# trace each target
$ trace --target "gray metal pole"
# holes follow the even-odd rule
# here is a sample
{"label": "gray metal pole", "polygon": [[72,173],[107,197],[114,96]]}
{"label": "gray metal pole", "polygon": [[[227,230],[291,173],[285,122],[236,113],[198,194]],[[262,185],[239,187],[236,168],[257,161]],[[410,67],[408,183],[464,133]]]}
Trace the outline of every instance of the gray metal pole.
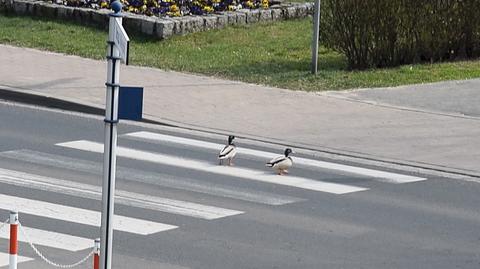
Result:
{"label": "gray metal pole", "polygon": [[107,52],[107,59],[108,63],[107,68],[106,96],[105,123],[104,134],[105,132],[104,145],[104,158],[103,177],[102,200],[101,231],[100,269],[111,269],[112,259],[113,226],[114,210],[115,175],[116,165],[117,128],[118,118],[118,104],[119,80],[119,71],[120,61],[119,52],[113,40],[116,32],[114,20],[118,20],[121,25],[122,19],[120,13],[121,8],[111,6],[114,7],[115,13],[110,14],[109,23],[109,34]]}
{"label": "gray metal pole", "polygon": [[319,36],[320,16],[320,0],[315,0],[314,12],[313,25],[313,30],[312,51],[312,74],[317,74],[318,64],[318,50]]}

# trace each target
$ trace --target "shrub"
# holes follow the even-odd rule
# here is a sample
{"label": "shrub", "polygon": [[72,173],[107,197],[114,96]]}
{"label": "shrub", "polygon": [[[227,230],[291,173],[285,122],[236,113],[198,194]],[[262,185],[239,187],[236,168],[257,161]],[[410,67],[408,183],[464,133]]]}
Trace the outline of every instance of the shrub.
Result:
{"label": "shrub", "polygon": [[321,7],[321,41],[327,46],[345,54],[350,69],[361,69],[373,67],[386,67],[425,61],[435,62],[463,58],[472,58],[480,56],[480,23],[476,17],[480,9],[480,0],[323,0]]}

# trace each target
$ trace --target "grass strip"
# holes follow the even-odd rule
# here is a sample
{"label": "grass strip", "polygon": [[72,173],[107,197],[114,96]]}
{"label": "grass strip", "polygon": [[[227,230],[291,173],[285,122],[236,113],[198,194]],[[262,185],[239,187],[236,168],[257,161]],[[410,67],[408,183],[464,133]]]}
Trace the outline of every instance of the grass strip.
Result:
{"label": "grass strip", "polygon": [[[131,33],[130,64],[184,72],[188,72],[296,90],[314,91],[393,86],[417,83],[424,83],[448,80],[460,80],[480,77],[480,60],[450,62],[450,63],[410,65],[387,69],[376,69],[361,71],[346,71],[345,56],[321,47],[319,54],[319,73],[315,76],[310,74],[312,22],[310,18],[306,19],[234,27],[191,34],[186,36],[178,36],[162,41]],[[66,22],[61,22],[35,18],[0,15],[0,43],[70,54],[95,59],[104,59],[107,33],[102,30]]]}

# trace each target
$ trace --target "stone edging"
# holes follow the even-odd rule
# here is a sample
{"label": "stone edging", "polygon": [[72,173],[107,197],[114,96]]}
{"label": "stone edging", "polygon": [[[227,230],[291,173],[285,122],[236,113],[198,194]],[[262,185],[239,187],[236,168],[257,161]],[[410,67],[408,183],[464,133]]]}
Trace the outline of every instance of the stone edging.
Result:
{"label": "stone edging", "polygon": [[[288,4],[273,5],[269,9],[241,10],[234,12],[224,12],[201,16],[190,16],[170,18],[164,18],[152,17],[124,12],[123,23],[126,29],[130,31],[138,32],[161,39],[165,39],[175,35],[180,35],[213,29],[218,29],[228,26],[237,25],[252,24],[260,22],[274,21],[303,18],[313,14],[313,3],[294,3]],[[24,0],[0,0],[0,12],[13,13],[17,15],[26,15],[44,17],[54,19],[74,21],[78,23],[100,27],[106,29],[108,26],[108,14],[113,11],[105,9],[94,10],[94,9],[71,7],[53,4],[42,1]]]}

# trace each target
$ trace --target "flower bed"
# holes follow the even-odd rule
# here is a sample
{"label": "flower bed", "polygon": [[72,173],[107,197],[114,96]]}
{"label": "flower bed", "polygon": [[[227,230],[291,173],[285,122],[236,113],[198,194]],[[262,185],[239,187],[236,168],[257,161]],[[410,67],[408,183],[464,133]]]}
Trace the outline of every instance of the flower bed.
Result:
{"label": "flower bed", "polygon": [[[141,14],[150,16],[169,17],[178,17],[188,15],[202,15],[211,14],[215,12],[228,11],[234,11],[242,9],[255,9],[262,8],[267,9],[270,5],[269,0],[119,0],[123,3],[124,10],[136,14]],[[47,0],[46,2],[74,7],[82,7],[96,9],[105,8],[109,9],[109,0]]]}
{"label": "flower bed", "polygon": [[[245,8],[234,11],[218,11],[207,13],[204,15],[171,16],[167,13],[159,17],[155,16],[148,16],[145,14],[137,14],[130,12],[123,12],[123,25],[130,33],[140,33],[161,39],[169,38],[173,35],[183,35],[195,32],[221,28],[232,25],[251,24],[264,21],[272,21],[293,19],[307,17],[313,13],[313,3],[294,3],[290,4],[282,4],[272,5],[268,8],[246,9]],[[25,15],[42,17],[60,20],[67,20],[86,25],[90,25],[106,29],[108,26],[108,15],[113,12],[106,8],[101,8],[102,3],[98,2],[98,7],[94,5],[90,7],[75,7],[49,3],[44,1],[22,0],[0,0],[0,12],[12,13],[18,15]],[[92,0],[74,0],[77,1],[94,1]],[[193,1],[206,1],[204,0],[190,0]],[[159,1],[168,1],[166,0],[156,0]],[[179,1],[188,1],[186,0],[176,0]]]}

